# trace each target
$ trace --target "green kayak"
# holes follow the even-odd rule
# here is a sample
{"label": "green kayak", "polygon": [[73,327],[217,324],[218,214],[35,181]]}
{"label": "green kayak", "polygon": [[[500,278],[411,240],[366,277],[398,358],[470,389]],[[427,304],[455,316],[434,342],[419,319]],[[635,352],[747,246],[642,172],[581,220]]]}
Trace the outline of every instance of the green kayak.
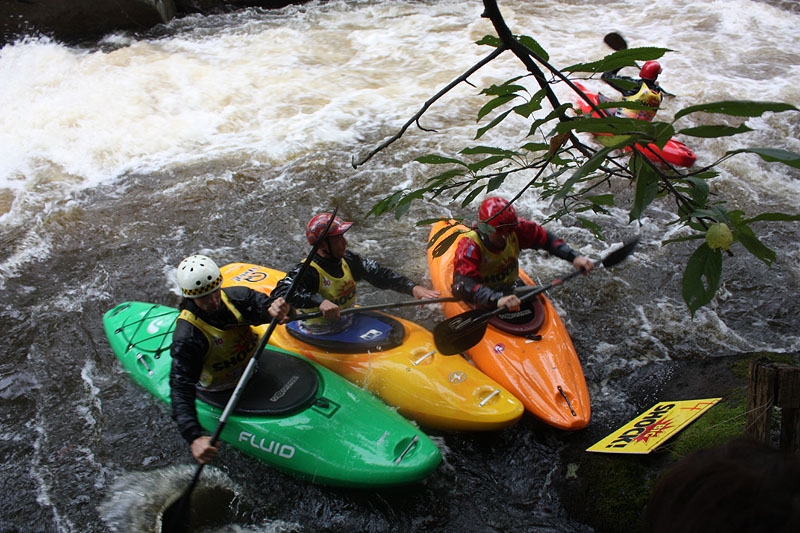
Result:
{"label": "green kayak", "polygon": [[[439,449],[425,434],[366,390],[361,389],[316,363],[287,351],[267,345],[258,362],[258,371],[251,379],[235,410],[228,419],[220,438],[230,445],[282,471],[314,483],[354,487],[372,487],[398,485],[418,481],[432,473],[442,460]],[[162,401],[170,402],[169,376],[171,364],[170,345],[179,310],[153,303],[124,302],[104,314],[104,328],[114,353],[136,382]],[[197,408],[200,424],[212,434],[215,429],[228,399],[215,394],[198,394]],[[266,325],[258,332],[264,334]]]}

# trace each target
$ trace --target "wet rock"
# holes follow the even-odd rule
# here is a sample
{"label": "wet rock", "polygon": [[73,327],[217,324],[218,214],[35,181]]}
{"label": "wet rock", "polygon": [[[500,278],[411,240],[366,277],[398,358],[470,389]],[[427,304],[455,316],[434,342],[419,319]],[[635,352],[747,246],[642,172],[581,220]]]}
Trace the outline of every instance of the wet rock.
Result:
{"label": "wet rock", "polygon": [[63,0],[6,0],[0,3],[0,27],[2,31],[2,45],[30,36],[47,36],[62,42],[75,43],[97,39],[108,33],[121,30],[144,31],[179,16],[191,13],[210,13],[252,6],[268,8],[276,8],[303,1],[279,0],[71,0],[67,2]]}
{"label": "wet rock", "polygon": [[99,36],[116,29],[144,29],[169,20],[175,15],[175,5],[173,0],[72,0],[68,2],[61,0],[27,0],[25,1],[7,1],[0,3],[0,21],[2,21],[2,36],[4,44],[27,35],[46,35],[61,41],[76,41]]}

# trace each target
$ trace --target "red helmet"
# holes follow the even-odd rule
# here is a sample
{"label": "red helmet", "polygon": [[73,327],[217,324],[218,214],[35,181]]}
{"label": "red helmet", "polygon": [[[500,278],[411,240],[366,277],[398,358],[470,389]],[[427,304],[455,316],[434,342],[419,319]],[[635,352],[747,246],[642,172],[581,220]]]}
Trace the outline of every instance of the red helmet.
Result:
{"label": "red helmet", "polygon": [[[311,218],[307,225],[306,232],[307,241],[313,246],[319,240],[326,228],[331,217],[331,213],[322,213]],[[352,226],[352,222],[346,222],[336,215],[328,231],[327,236],[334,236],[343,234]]]}
{"label": "red helmet", "polygon": [[480,221],[487,223],[495,228],[503,226],[509,226],[513,227],[518,225],[517,213],[514,207],[506,199],[499,197],[488,197],[482,202],[478,213]]}
{"label": "red helmet", "polygon": [[641,79],[655,81],[660,73],[662,72],[662,68],[659,62],[652,60],[645,62],[641,67],[639,75]]}

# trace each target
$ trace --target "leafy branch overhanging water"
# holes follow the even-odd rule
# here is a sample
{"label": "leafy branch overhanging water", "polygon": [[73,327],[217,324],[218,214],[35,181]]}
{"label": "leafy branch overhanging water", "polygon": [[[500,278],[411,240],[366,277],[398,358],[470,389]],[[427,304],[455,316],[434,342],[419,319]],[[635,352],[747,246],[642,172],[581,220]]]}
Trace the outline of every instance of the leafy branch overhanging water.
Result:
{"label": "leafy branch overhanging water", "polygon": [[[747,119],[771,113],[800,112],[795,106],[781,102],[725,101],[694,105],[678,110],[670,122],[639,120],[614,116],[606,109],[623,107],[641,110],[641,104],[630,102],[593,103],[575,75],[594,75],[662,57],[670,49],[651,47],[618,49],[597,62],[576,64],[560,69],[549,63],[549,55],[533,37],[511,33],[495,0],[484,0],[483,17],[490,19],[498,36],[485,35],[477,44],[494,48],[487,56],[429,99],[398,133],[352,165],[359,167],[400,138],[409,127],[417,121],[434,103],[460,83],[467,83],[470,75],[505,53],[513,53],[527,72],[481,91],[489,100],[478,110],[476,141],[514,114],[531,121],[528,134],[513,147],[477,144],[463,148],[457,155],[428,154],[414,160],[438,172],[420,188],[399,190],[377,202],[368,213],[376,216],[392,211],[400,219],[417,199],[431,201],[446,194],[464,208],[480,195],[497,190],[510,175],[531,175],[512,200],[534,192],[559,207],[546,221],[572,214],[600,239],[604,239],[602,227],[583,214],[608,214],[613,207],[625,207],[631,222],[638,221],[654,201],[667,199],[677,216],[673,223],[686,229],[681,238],[665,240],[664,244],[686,241],[701,241],[686,264],[683,276],[682,296],[692,314],[712,301],[721,283],[724,255],[733,255],[732,244],[738,243],[755,258],[771,266],[777,254],[759,239],[752,224],[800,221],[800,213],[764,212],[753,215],[739,209],[727,209],[724,199],[712,192],[709,180],[719,175],[718,164],[743,152],[755,154],[764,161],[800,168],[800,155],[783,149],[752,147],[728,151],[711,164],[703,167],[677,168],[659,155],[646,154],[648,144],[662,148],[676,134],[702,138],[719,138],[748,133]],[[675,129],[680,119],[695,114],[730,117],[741,122],[733,125],[725,122]],[[551,87],[562,82],[594,112],[583,114],[571,103],[562,103]],[[447,240],[433,239],[427,244],[445,250],[459,236],[455,233]],[[611,185],[623,181],[633,193],[619,199]],[[578,133],[594,134],[593,140],[600,148],[582,141]],[[533,77],[539,89],[532,93],[523,81]],[[422,220],[417,225],[428,225],[434,221]]]}

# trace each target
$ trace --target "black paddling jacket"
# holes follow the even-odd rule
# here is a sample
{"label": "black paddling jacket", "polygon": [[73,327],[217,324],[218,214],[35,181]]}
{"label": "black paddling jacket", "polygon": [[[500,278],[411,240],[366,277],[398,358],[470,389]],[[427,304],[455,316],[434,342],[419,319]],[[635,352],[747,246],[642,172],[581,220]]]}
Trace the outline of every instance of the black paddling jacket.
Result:
{"label": "black paddling jacket", "polygon": [[[170,377],[172,414],[184,439],[190,443],[199,437],[207,434],[199,424],[195,405],[196,395],[196,387],[203,369],[203,363],[209,348],[207,339],[204,333],[194,325],[183,319],[178,319],[175,327],[171,349],[172,364]],[[275,297],[271,297],[247,287],[232,287],[222,289],[230,301],[246,320],[255,325],[269,323],[272,319],[268,310]],[[181,306],[212,326],[222,328],[230,325],[237,324],[237,320],[227,307],[212,315],[205,313],[190,299],[184,299]]]}

